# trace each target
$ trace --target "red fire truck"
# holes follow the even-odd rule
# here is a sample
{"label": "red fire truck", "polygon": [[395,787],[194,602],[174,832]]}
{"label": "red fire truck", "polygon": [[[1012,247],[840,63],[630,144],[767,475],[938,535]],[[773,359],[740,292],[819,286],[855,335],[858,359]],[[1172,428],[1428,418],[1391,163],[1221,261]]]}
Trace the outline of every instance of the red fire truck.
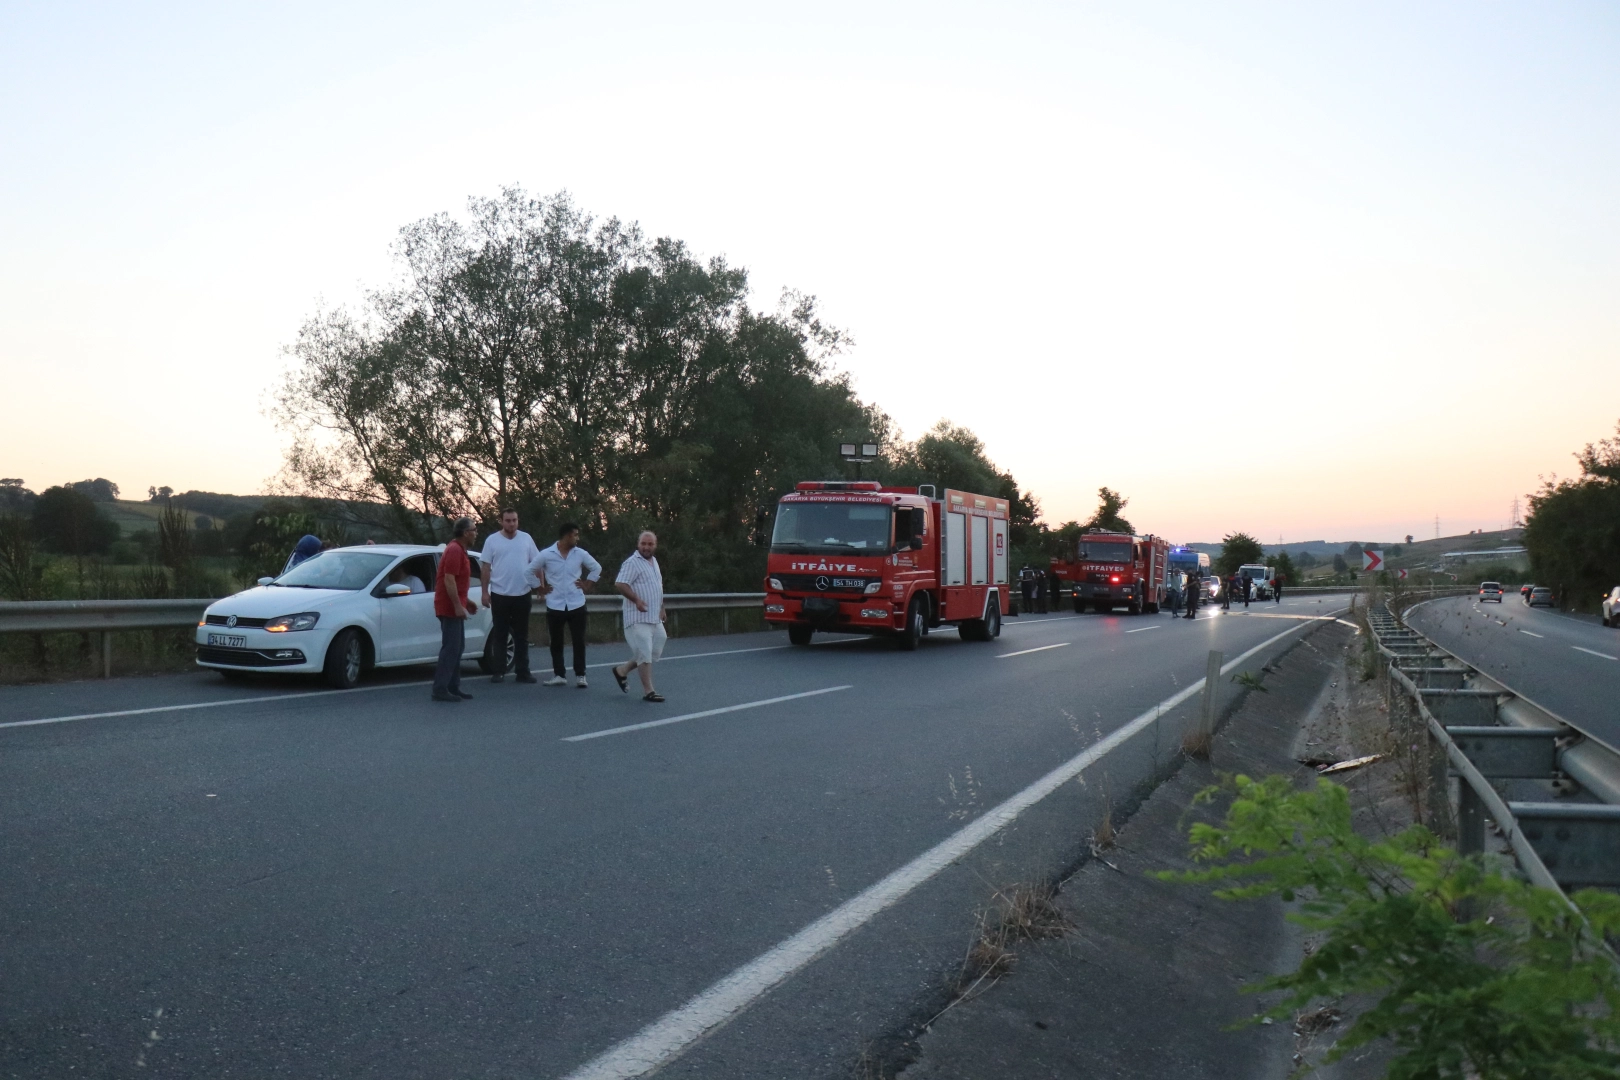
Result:
{"label": "red fire truck", "polygon": [[1166,592],[1166,581],[1169,570],[1169,543],[1162,538],[1150,535],[1142,536],[1092,529],[1080,537],[1074,550],[1051,560],[1051,569],[1056,578],[1072,584],[1074,611],[1083,612],[1089,603],[1098,613],[1109,613],[1116,605],[1126,605],[1130,614],[1159,611]]}
{"label": "red fire truck", "polygon": [[803,482],[779,500],[769,552],[764,610],[766,621],[786,625],[793,644],[807,645],[815,631],[895,635],[901,648],[914,649],[930,629],[954,623],[965,640],[988,641],[997,637],[1010,604],[1008,502],[1002,498],[946,489],[936,499],[933,486],[885,487],[874,481],[836,482]]}

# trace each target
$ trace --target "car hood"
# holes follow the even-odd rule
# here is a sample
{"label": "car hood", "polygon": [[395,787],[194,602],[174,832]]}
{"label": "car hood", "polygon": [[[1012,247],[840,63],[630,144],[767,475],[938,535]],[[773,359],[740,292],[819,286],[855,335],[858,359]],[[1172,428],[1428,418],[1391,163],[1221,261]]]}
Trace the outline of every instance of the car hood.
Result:
{"label": "car hood", "polygon": [[346,598],[354,598],[366,595],[357,591],[268,586],[259,586],[214,602],[208,606],[205,613],[252,618],[270,618],[307,611],[319,611]]}

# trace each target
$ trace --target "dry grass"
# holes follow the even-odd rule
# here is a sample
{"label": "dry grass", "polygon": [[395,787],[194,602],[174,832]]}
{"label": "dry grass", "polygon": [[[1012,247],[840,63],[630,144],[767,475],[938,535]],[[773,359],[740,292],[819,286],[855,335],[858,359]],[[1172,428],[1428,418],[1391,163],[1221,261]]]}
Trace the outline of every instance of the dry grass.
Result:
{"label": "dry grass", "polygon": [[1061,936],[1072,926],[1055,902],[1056,887],[1044,884],[1021,884],[997,891],[990,905],[980,912],[977,931],[956,979],[951,1007],[1010,973],[1017,964],[1016,944]]}
{"label": "dry grass", "polygon": [[1185,733],[1182,739],[1181,746],[1182,751],[1187,757],[1202,761],[1208,761],[1211,755],[1213,739],[1211,734],[1200,725],[1192,728]]}

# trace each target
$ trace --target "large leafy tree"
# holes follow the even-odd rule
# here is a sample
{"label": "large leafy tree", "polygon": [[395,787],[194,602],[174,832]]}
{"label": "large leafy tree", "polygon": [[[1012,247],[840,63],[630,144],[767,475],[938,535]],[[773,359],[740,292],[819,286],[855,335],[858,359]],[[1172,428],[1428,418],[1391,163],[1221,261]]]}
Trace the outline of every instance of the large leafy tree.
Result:
{"label": "large leafy tree", "polygon": [[1086,529],[1096,528],[1114,532],[1134,534],[1134,529],[1130,522],[1122,517],[1120,511],[1128,504],[1129,499],[1107,487],[1103,487],[1098,490],[1099,506],[1093,516],[1082,527]]}
{"label": "large leafy tree", "polygon": [[1524,538],[1536,581],[1550,585],[1560,606],[1577,610],[1593,610],[1604,593],[1620,580],[1620,482],[1620,425],[1616,437],[1587,445],[1575,455],[1582,471],[1578,478],[1546,481],[1540,491],[1529,496],[1530,513],[1525,525]]}
{"label": "large leafy tree", "polygon": [[518,506],[528,528],[543,532],[565,516],[584,525],[587,542],[612,559],[646,526],[661,531],[672,588],[736,588],[762,572],[763,558],[748,543],[756,512],[797,479],[838,474],[838,441],[887,435],[888,417],[861,402],[827,362],[848,340],[818,318],[813,299],[789,292],[775,313],[750,308],[746,272],[719,259],[700,260],[676,239],[646,240],[634,225],[591,219],[563,195],[541,200],[513,188],[492,199],[472,199],[466,221],[440,215],[405,227],[399,239],[402,281],[370,295],[361,311],[323,311],[307,321],[291,351],[296,363],[279,395],[278,420],[295,436],[285,468],[286,488],[353,508],[383,507],[378,524],[403,539],[441,538],[446,518],[470,511],[490,518],[503,505]]}
{"label": "large leafy tree", "polygon": [[61,553],[79,556],[103,553],[118,538],[120,530],[117,524],[106,517],[91,496],[75,486],[50,487],[39,494],[32,507],[33,532],[44,545]]}
{"label": "large leafy tree", "polygon": [[1257,564],[1262,562],[1264,553],[1262,545],[1255,537],[1243,532],[1235,532],[1223,537],[1223,546],[1214,566],[1222,578],[1237,571],[1239,567],[1245,564]]}

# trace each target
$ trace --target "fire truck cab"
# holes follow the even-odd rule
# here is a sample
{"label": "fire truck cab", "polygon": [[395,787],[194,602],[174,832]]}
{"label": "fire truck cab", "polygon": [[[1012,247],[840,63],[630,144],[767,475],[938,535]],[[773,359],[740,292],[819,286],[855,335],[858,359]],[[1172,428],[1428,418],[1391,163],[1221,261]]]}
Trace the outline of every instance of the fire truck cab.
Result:
{"label": "fire truck cab", "polygon": [[937,499],[933,487],[885,487],[874,481],[800,483],[778,502],[767,565],[765,619],[786,626],[793,644],[807,645],[815,631],[893,635],[904,649],[914,649],[930,629],[955,624],[964,640],[988,641],[998,637],[1010,603],[1008,501],[1002,498],[945,489]]}
{"label": "fire truck cab", "polygon": [[1162,537],[1138,536],[1093,529],[1081,536],[1073,551],[1051,560],[1053,575],[1071,584],[1074,609],[1079,614],[1089,606],[1100,613],[1110,613],[1115,606],[1125,605],[1130,613],[1158,612],[1165,596],[1170,547]]}

